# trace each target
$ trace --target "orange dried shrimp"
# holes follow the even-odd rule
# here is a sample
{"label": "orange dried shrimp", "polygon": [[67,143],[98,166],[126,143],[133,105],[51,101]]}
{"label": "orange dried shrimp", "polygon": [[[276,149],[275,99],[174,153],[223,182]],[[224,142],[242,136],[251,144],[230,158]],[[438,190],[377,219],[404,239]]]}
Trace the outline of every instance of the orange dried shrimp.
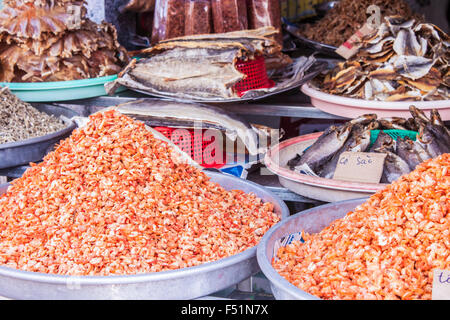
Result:
{"label": "orange dried shrimp", "polygon": [[324,299],[431,299],[433,269],[450,269],[450,216],[449,212],[450,184],[450,154],[447,153],[423,163],[414,170],[372,196],[364,203],[341,219],[337,220],[317,234],[304,234],[304,243],[297,241],[284,248],[280,248],[277,254],[278,259],[273,264],[274,268],[287,280],[306,292]]}
{"label": "orange dried shrimp", "polygon": [[279,220],[271,203],[264,203],[254,195],[235,190],[227,191],[217,184],[210,181],[206,175],[196,168],[180,161],[174,155],[174,151],[167,143],[157,139],[146,129],[143,123],[131,119],[116,111],[110,110],[92,115],[87,125],[76,130],[38,165],[33,164],[22,177],[14,181],[6,194],[0,197],[0,265],[30,271],[66,275],[102,275],[147,273],[189,267],[231,256],[256,245],[264,233]]}

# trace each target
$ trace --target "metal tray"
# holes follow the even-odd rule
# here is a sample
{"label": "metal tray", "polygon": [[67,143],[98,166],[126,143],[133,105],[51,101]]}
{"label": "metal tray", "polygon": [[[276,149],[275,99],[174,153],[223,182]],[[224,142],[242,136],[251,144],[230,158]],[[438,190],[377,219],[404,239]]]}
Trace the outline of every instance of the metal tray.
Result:
{"label": "metal tray", "polygon": [[365,202],[368,198],[349,200],[324,205],[300,212],[282,221],[273,227],[265,234],[257,248],[257,259],[261,269],[265,276],[269,279],[272,292],[275,298],[279,300],[315,300],[319,298],[304,291],[295,286],[282,277],[272,266],[272,262],[274,246],[277,240],[281,239],[288,235],[304,231],[308,233],[317,233],[329,225],[335,220],[342,218],[349,212],[353,210],[359,205]]}
{"label": "metal tray", "polygon": [[178,95],[180,94],[172,94],[174,95],[149,92],[137,89],[129,88],[127,89],[137,92],[150,96],[168,99],[183,102],[205,103],[214,104],[223,104],[241,102],[239,103],[246,102],[259,101],[276,95],[298,89],[304,84],[315,78],[317,75],[326,69],[328,64],[323,62],[324,61],[319,61],[314,64],[305,74],[303,78],[290,86],[285,88],[276,90],[272,92],[261,95],[254,96],[250,97],[234,98],[224,99],[217,98],[213,99],[207,98],[183,98]]}
{"label": "metal tray", "polygon": [[23,141],[0,144],[0,169],[15,167],[33,162],[40,161],[47,153],[53,149],[54,145],[63,139],[69,136],[76,127],[76,125],[70,118],[79,115],[71,109],[64,107],[45,104],[38,104],[33,105],[36,109],[42,112],[59,117],[60,116],[64,116],[67,127],[62,130],[44,136],[28,139]]}
{"label": "metal tray", "polygon": [[[260,271],[256,258],[256,246],[233,256],[197,266],[176,270],[135,275],[113,276],[65,276],[23,271],[6,267],[0,267],[0,296],[16,299],[82,300],[105,299],[192,299],[208,295],[222,290],[240,282]],[[273,202],[276,213],[280,215],[283,219],[289,216],[289,210],[283,201],[261,186],[251,182],[229,175],[210,172],[205,172],[214,182],[218,183],[227,190],[238,189],[247,193],[252,192],[266,202]],[[2,185],[0,189],[0,195],[6,191],[7,185]]]}
{"label": "metal tray", "polygon": [[305,197],[326,202],[333,202],[367,197],[384,188],[387,184],[377,183],[364,183],[322,178],[323,177],[314,177],[296,172],[292,170],[287,166],[287,162],[313,144],[322,133],[318,132],[297,137],[286,140],[274,146],[266,153],[264,161],[267,168],[272,172],[277,175],[281,185],[290,190]]}

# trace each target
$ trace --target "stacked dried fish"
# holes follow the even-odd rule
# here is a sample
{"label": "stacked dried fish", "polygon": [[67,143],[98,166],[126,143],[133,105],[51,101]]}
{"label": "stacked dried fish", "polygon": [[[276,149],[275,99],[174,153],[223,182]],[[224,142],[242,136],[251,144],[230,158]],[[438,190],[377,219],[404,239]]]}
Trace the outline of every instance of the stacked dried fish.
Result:
{"label": "stacked dried fish", "polygon": [[79,0],[71,1],[67,0],[49,1],[43,0],[35,1],[24,0],[20,1],[4,1],[4,6],[0,13],[0,81],[7,82],[31,82],[77,80],[117,74],[129,61],[128,53],[118,42],[115,28],[111,24],[105,23],[98,25],[87,18],[84,2]]}
{"label": "stacked dried fish", "polygon": [[281,52],[281,46],[270,37],[278,32],[274,27],[266,27],[261,29],[239,31],[220,34],[214,34],[187,36],[163,41],[152,47],[141,51],[146,58],[138,61],[134,60],[128,65],[115,83],[107,88],[108,93],[113,93],[117,87],[121,85],[131,88],[148,92],[188,98],[239,98],[232,86],[243,79],[245,75],[236,69],[235,65],[236,59],[251,59],[258,55],[264,55],[269,63],[267,69],[283,67],[291,64],[292,60]]}
{"label": "stacked dried fish", "polygon": [[450,98],[449,91],[450,80],[449,69],[449,36],[433,24],[418,23],[413,20],[406,21],[402,18],[397,16],[385,17],[384,22],[377,31],[362,40],[362,46],[356,56],[344,62],[340,63],[331,71],[325,75],[318,85],[321,90],[328,93],[337,95],[370,100],[387,101],[413,101],[446,100]]}
{"label": "stacked dried fish", "polygon": [[0,144],[22,141],[35,137],[39,137],[59,131],[63,129],[67,126],[62,120],[53,116],[39,111],[26,102],[21,101],[18,97],[14,95],[6,88],[2,88],[0,91]]}
{"label": "stacked dried fish", "polygon": [[[381,183],[390,183],[396,180],[401,176],[415,169],[417,165],[428,159],[450,152],[450,135],[437,110],[433,109],[429,117],[412,105],[410,109],[413,118],[406,119],[397,117],[377,119],[375,114],[364,115],[339,126],[331,126],[317,139],[315,143],[301,154],[290,160],[287,165],[293,170],[300,172],[312,172],[321,177],[332,179],[340,156],[344,152],[374,152],[387,154],[381,179]],[[417,139],[414,141],[407,137],[394,139],[382,130],[390,129],[418,131]],[[371,130],[381,130],[373,145],[370,145]]]}

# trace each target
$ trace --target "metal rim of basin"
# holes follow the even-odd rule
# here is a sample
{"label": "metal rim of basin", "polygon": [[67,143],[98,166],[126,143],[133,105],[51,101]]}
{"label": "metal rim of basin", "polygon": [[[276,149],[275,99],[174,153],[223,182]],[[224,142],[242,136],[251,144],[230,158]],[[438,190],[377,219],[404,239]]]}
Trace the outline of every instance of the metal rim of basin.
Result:
{"label": "metal rim of basin", "polygon": [[[263,273],[271,283],[272,291],[274,287],[291,297],[301,300],[317,300],[321,298],[310,294],[297,287],[288,281],[277,272],[273,267],[267,253],[268,242],[274,241],[272,238],[273,234],[278,230],[298,219],[301,219],[301,216],[309,213],[313,213],[319,210],[337,206],[338,205],[344,205],[354,203],[355,207],[367,200],[367,196],[366,198],[354,199],[336,202],[318,206],[314,208],[299,212],[285,219],[274,226],[267,232],[265,234],[261,240],[257,248],[257,257],[258,263]],[[283,237],[290,235],[284,233]]]}

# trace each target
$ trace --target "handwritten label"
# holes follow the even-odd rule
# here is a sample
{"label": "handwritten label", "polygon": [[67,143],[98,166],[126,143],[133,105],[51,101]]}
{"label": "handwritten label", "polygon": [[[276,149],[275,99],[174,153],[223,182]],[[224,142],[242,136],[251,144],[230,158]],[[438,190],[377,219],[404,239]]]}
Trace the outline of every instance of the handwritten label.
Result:
{"label": "handwritten label", "polygon": [[445,270],[435,269],[434,272],[433,277],[432,296],[432,300],[450,300],[450,270]]}
{"label": "handwritten label", "polygon": [[350,152],[343,152],[340,156],[334,174],[333,179],[356,182],[375,183],[379,183],[382,175],[386,154],[382,153],[351,152]]}
{"label": "handwritten label", "polygon": [[365,23],[361,28],[339,47],[335,50],[336,53],[340,55],[346,59],[350,58],[357,53],[360,48],[362,44],[361,41],[363,37],[374,32],[374,29],[367,23]]}

